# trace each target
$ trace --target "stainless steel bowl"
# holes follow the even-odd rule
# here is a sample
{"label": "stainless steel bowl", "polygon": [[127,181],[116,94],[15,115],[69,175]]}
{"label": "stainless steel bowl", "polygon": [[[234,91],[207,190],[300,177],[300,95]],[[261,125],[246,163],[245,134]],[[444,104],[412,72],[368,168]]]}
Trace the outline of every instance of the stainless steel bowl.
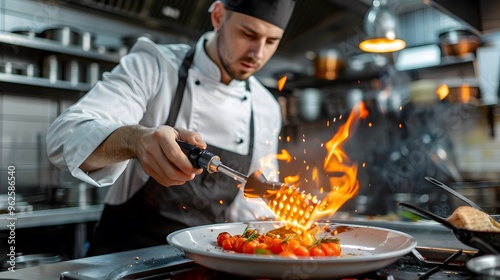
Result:
{"label": "stainless steel bowl", "polygon": [[52,201],[55,203],[62,203],[68,205],[85,205],[100,204],[104,202],[104,199],[109,188],[110,187],[97,187],[81,182],[83,183],[65,183],[60,186],[52,188]]}
{"label": "stainless steel bowl", "polygon": [[464,55],[468,53],[474,52],[480,45],[480,38],[476,35],[470,31],[465,29],[453,29],[439,34],[439,39],[442,50],[445,55],[458,56]]}
{"label": "stainless steel bowl", "polygon": [[477,274],[480,279],[500,279],[500,255],[486,255],[482,256],[473,258],[466,263],[467,268],[473,272]]}

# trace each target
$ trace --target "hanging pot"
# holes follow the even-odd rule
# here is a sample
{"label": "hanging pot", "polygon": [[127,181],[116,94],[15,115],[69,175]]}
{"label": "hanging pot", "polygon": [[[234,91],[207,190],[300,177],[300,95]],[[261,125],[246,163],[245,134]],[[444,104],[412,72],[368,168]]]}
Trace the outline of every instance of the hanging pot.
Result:
{"label": "hanging pot", "polygon": [[444,55],[459,56],[467,54],[475,51],[480,45],[480,41],[479,37],[470,31],[465,29],[453,29],[439,34],[439,39],[442,50]]}
{"label": "hanging pot", "polygon": [[319,52],[316,57],[314,61],[315,69],[315,76],[320,79],[331,80],[335,80],[340,76],[341,72],[344,68],[345,62],[340,53],[340,52],[334,49],[324,49]]}

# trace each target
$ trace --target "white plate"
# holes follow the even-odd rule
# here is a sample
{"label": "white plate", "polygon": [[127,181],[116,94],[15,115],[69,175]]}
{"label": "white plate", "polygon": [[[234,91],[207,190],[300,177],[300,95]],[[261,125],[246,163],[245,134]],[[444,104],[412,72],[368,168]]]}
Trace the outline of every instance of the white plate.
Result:
{"label": "white plate", "polygon": [[407,234],[393,230],[375,227],[343,224],[331,224],[335,226],[347,227],[348,229],[334,236],[340,239],[343,257],[303,257],[296,259],[285,258],[277,256],[253,255],[228,252],[217,246],[216,240],[219,233],[226,231],[232,234],[242,234],[247,226],[258,229],[261,234],[283,225],[282,222],[267,222],[233,223],[215,224],[188,228],[171,233],[167,238],[168,243],[183,250],[186,256],[201,265],[214,270],[250,277],[292,279],[329,278],[345,277],[377,270],[393,263],[399,258],[414,249],[417,243],[413,237]]}

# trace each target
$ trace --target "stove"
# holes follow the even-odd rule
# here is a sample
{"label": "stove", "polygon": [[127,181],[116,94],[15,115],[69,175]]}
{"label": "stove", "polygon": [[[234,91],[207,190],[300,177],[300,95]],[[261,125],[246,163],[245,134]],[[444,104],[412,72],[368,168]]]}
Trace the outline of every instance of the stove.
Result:
{"label": "stove", "polygon": [[[75,280],[123,280],[127,279],[158,280],[180,280],[190,279],[209,280],[213,279],[228,280],[252,280],[252,278],[243,277],[231,274],[216,271],[203,267],[184,257],[183,252],[169,245],[165,245],[131,251],[80,259],[18,270],[14,273],[10,272],[0,273],[0,278],[41,280],[48,279]],[[354,275],[341,279],[469,279],[477,279],[475,275],[465,267],[466,262],[480,254],[474,251],[416,247],[413,251],[399,259],[393,264],[378,270],[360,275]],[[295,275],[291,274],[279,279],[286,280],[309,279],[303,275]]]}
{"label": "stove", "polygon": [[[364,274],[341,278],[342,279],[444,279],[476,279],[476,277],[472,272],[468,271],[465,265],[466,261],[475,256],[477,252],[472,252],[461,250],[445,250],[434,248],[420,248],[418,247],[410,253],[402,257],[393,264],[379,270]],[[136,259],[137,263],[141,268],[133,268],[133,265],[129,266],[128,271],[120,269],[108,275],[107,279],[181,280],[190,279],[210,280],[214,279],[227,280],[256,280],[256,279],[215,271],[201,266],[187,259],[179,259],[175,257],[169,259],[156,260],[152,259],[146,260]],[[99,279],[72,272],[63,272],[60,279],[71,280],[86,280]],[[302,275],[289,275],[279,279],[308,279]],[[159,267],[150,269],[155,262]],[[268,278],[260,278],[257,280],[263,280]]]}
{"label": "stove", "polygon": [[[15,273],[9,272],[0,272],[0,279],[19,279],[44,280],[49,279],[72,280],[114,280],[137,279],[151,280],[184,279],[198,279],[202,280],[221,279],[251,280],[248,278],[216,271],[201,266],[186,258],[181,250],[169,245],[162,245],[153,247],[99,256],[78,259],[17,270]],[[415,237],[418,243],[414,250],[400,258],[392,264],[377,270],[357,276],[354,270],[351,276],[342,279],[472,279],[477,279],[476,275],[467,269],[466,263],[470,260],[483,254],[475,249],[466,246],[458,242],[450,230],[439,224],[411,223],[397,223],[393,222],[381,223],[369,222],[373,226],[391,228],[405,232]],[[279,279],[308,279],[304,274],[290,274]],[[354,224],[360,224],[360,221],[353,221]]]}

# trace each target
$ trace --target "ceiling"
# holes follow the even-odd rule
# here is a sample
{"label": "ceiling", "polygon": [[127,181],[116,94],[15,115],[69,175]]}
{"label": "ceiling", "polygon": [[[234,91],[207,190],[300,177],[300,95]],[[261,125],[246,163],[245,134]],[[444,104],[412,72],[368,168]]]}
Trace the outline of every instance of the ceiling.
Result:
{"label": "ceiling", "polygon": [[[308,0],[297,0],[296,7],[279,48],[279,54],[286,56],[294,56],[309,50],[315,50],[329,44],[342,41],[361,30],[364,15],[369,8],[368,0]],[[157,29],[181,36],[186,36],[190,39],[195,39],[202,33],[212,29],[207,9],[215,0],[145,0],[141,1],[131,0],[68,0],[67,3],[82,9],[89,9],[93,12],[99,12],[118,17],[123,20],[132,21],[150,28]]]}
{"label": "ceiling", "polygon": [[[364,35],[363,28],[364,16],[371,5],[372,0],[297,0],[296,7],[283,38],[277,54],[286,57],[302,55],[307,51],[317,51],[322,48],[343,42],[348,42],[357,45]],[[208,9],[214,0],[145,0],[141,1],[131,0],[67,0],[68,4],[80,8],[109,15],[154,29],[185,37],[195,41],[202,33],[212,29],[208,13]],[[399,0],[389,2],[392,9],[399,13],[418,8],[424,5],[421,0]]]}

